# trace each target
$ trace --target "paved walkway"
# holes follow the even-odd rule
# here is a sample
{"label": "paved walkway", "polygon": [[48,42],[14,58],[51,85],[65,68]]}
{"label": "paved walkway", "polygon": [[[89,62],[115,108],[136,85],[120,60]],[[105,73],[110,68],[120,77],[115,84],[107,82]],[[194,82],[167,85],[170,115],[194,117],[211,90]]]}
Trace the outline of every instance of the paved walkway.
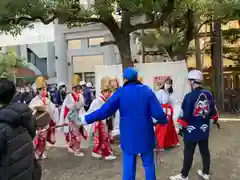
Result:
{"label": "paved walkway", "polygon": [[[113,161],[96,160],[92,158],[90,150],[87,150],[84,157],[75,157],[67,153],[65,148],[51,148],[49,151],[49,157],[51,158],[43,162],[44,171],[43,180],[121,180],[121,152],[117,145],[113,147],[116,152],[117,160]],[[239,180],[240,178],[240,128],[240,122],[221,122],[221,129],[219,130],[213,127],[210,146],[212,155],[212,180]],[[157,180],[167,180],[170,175],[178,173],[182,165],[182,155],[183,147],[181,146],[161,153],[161,158],[162,162],[160,167],[157,168]],[[196,174],[196,170],[201,168],[201,160],[197,149],[194,162],[190,176],[190,180],[199,180]],[[136,180],[144,180],[144,171],[141,166],[141,162],[139,159],[138,163],[137,176]]]}

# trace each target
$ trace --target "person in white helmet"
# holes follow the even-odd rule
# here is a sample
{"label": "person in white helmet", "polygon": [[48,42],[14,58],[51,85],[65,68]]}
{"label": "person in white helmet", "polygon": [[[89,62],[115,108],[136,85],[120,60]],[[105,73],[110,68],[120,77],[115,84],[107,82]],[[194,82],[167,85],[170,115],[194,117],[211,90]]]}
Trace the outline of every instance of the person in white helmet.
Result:
{"label": "person in white helmet", "polygon": [[190,92],[185,96],[182,104],[182,108],[178,122],[180,126],[180,131],[183,136],[184,142],[184,154],[183,167],[180,174],[170,177],[171,180],[188,180],[188,176],[192,165],[194,152],[197,145],[198,145],[202,158],[203,165],[203,169],[197,171],[198,174],[202,179],[207,180],[211,177],[209,176],[210,164],[209,139],[209,130],[211,126],[211,122],[217,122],[219,116],[218,115],[217,111],[212,94],[208,91],[202,88],[203,75],[201,71],[197,70],[193,70],[189,72],[188,77],[189,84],[191,88],[191,92]]}
{"label": "person in white helmet", "polygon": [[58,89],[54,94],[53,102],[57,107],[61,107],[62,103],[63,103],[65,98],[67,94],[67,88],[65,83],[64,82],[60,82],[59,84],[58,82]]}
{"label": "person in white helmet", "polygon": [[80,83],[81,87],[82,85],[83,91],[83,95],[85,103],[85,107],[84,105],[85,111],[89,111],[87,110],[89,109],[91,104],[93,100],[94,99],[93,94],[91,90],[91,87],[88,86],[92,83],[90,83],[90,84],[83,81],[81,82]]}

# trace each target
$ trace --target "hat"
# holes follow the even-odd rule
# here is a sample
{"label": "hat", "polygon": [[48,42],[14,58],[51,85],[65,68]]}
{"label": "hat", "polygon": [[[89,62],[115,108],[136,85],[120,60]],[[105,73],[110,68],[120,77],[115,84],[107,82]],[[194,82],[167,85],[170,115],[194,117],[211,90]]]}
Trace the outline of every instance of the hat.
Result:
{"label": "hat", "polygon": [[89,83],[86,83],[87,88],[88,87],[92,87],[92,86],[91,82],[87,82]]}
{"label": "hat", "polygon": [[101,90],[111,90],[110,81],[111,80],[110,77],[103,77],[101,80]]}
{"label": "hat", "polygon": [[131,67],[127,67],[129,68],[125,68],[123,72],[123,78],[127,79],[128,80],[137,80],[138,78],[138,72],[136,71],[137,70]]}
{"label": "hat", "polygon": [[86,83],[85,81],[80,81],[80,85],[82,86],[87,84]]}
{"label": "hat", "polygon": [[47,83],[44,77],[40,76],[38,77],[37,77],[35,82],[36,84],[36,89],[46,88],[47,87]]}
{"label": "hat", "polygon": [[63,82],[59,82],[58,84],[58,88],[62,86],[66,86],[67,85]]}
{"label": "hat", "polygon": [[116,81],[118,86],[119,86],[120,82],[119,83],[119,78],[117,76],[113,76],[112,78],[111,76],[111,81]]}
{"label": "hat", "polygon": [[188,75],[188,79],[191,80],[195,80],[197,82],[202,82],[203,80],[203,75],[201,71],[197,70],[191,70]]}
{"label": "hat", "polygon": [[72,87],[75,87],[80,85],[80,78],[77,74],[73,74],[72,77]]}

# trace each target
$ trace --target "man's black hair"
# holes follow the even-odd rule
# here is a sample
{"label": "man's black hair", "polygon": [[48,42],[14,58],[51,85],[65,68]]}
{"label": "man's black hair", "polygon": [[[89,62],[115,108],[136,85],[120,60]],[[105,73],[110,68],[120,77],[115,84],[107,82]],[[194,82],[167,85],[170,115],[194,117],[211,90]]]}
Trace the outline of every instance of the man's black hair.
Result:
{"label": "man's black hair", "polygon": [[0,104],[6,105],[7,104],[11,103],[12,100],[16,92],[16,88],[14,83],[12,82],[14,81],[11,81],[5,78],[0,78]]}

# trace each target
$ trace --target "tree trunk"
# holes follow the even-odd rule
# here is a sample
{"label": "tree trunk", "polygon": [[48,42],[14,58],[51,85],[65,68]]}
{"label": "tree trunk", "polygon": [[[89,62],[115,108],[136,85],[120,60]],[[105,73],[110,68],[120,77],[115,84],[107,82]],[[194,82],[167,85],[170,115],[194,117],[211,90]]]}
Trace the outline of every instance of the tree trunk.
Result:
{"label": "tree trunk", "polygon": [[202,64],[201,51],[200,44],[200,40],[198,36],[196,36],[195,39],[195,46],[196,52],[195,50],[196,56],[196,69],[200,70],[201,72],[202,68]]}
{"label": "tree trunk", "polygon": [[217,22],[214,22],[214,43],[215,41],[213,48],[214,51],[213,56],[213,68],[212,68],[214,72],[213,74],[214,76],[213,80],[215,81],[216,93],[215,91],[216,104],[219,110],[222,111],[224,110],[224,91],[223,70],[223,66],[222,47],[222,37],[221,24],[219,21],[215,21]]}
{"label": "tree trunk", "polygon": [[116,45],[117,45],[119,51],[122,64],[123,69],[124,68],[129,67],[133,67],[134,65],[132,60],[130,44],[130,39],[129,35],[122,35],[120,40],[116,41]]}
{"label": "tree trunk", "polygon": [[183,60],[187,61],[187,54],[190,42],[191,41],[186,41],[183,45],[179,51],[180,52],[177,56],[177,60],[179,61]]}

